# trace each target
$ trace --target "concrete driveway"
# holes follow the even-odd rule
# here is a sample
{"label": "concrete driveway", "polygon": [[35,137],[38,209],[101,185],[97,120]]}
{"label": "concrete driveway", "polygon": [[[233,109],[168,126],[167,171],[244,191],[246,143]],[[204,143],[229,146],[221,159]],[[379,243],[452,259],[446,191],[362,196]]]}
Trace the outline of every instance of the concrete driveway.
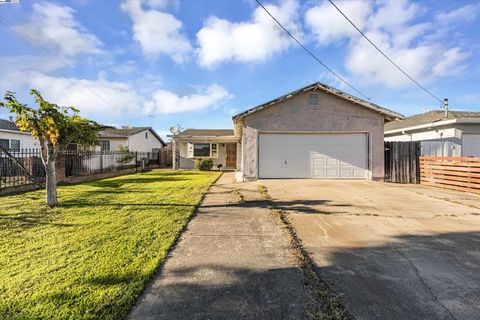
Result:
{"label": "concrete driveway", "polygon": [[277,207],[289,213],[288,218],[321,273],[344,298],[347,307],[357,319],[480,319],[480,197],[472,194],[414,185],[401,185],[367,181],[278,180],[261,180]]}

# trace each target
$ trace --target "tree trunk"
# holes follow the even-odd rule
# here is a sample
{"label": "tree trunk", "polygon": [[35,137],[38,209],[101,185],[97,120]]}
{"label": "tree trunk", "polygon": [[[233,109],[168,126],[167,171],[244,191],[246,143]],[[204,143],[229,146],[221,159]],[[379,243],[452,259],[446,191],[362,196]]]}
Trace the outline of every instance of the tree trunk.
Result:
{"label": "tree trunk", "polygon": [[55,164],[55,160],[48,159],[47,161],[46,170],[46,204],[48,207],[52,207],[56,206],[57,202],[57,184],[56,179]]}

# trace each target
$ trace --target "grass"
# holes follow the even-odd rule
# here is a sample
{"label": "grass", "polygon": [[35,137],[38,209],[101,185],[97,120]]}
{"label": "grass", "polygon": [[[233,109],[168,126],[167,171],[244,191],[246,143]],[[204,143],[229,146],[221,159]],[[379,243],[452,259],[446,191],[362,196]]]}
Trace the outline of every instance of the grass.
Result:
{"label": "grass", "polygon": [[160,171],[151,172],[118,177],[85,183],[59,186],[59,207],[50,210],[44,207],[44,191],[36,191],[18,195],[0,197],[0,319],[120,319],[126,316],[146,284],[187,222],[205,192],[219,174],[212,172]]}

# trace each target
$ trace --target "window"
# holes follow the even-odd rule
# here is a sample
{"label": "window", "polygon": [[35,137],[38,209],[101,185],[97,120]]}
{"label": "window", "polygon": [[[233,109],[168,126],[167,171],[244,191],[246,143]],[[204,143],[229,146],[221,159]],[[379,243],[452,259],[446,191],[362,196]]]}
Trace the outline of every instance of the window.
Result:
{"label": "window", "polygon": [[318,94],[310,94],[309,97],[309,105],[312,106],[317,106],[318,104]]}
{"label": "window", "polygon": [[7,139],[0,139],[0,146],[3,148],[8,150],[10,148],[9,144],[9,140]]}
{"label": "window", "polygon": [[101,146],[101,151],[110,151],[110,141],[106,140],[100,140],[98,141],[99,143],[100,148]]}
{"label": "window", "polygon": [[211,147],[211,156],[212,158],[216,158],[218,157],[217,148],[217,144],[212,144]]}
{"label": "window", "polygon": [[20,140],[12,139],[10,141],[10,150],[15,151],[19,151],[20,149]]}
{"label": "window", "polygon": [[194,145],[194,149],[193,153],[194,157],[210,157],[210,144],[206,143],[195,143]]}
{"label": "window", "polygon": [[218,158],[218,144],[214,143],[188,143],[187,150],[189,159],[190,158]]}
{"label": "window", "polygon": [[145,139],[148,139],[148,132],[145,132]]}

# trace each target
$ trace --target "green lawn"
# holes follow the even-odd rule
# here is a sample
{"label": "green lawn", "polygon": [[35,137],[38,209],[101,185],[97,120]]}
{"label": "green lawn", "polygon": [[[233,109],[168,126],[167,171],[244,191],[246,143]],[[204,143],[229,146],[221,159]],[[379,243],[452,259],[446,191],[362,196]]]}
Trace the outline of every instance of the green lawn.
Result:
{"label": "green lawn", "polygon": [[121,319],[126,315],[185,224],[204,193],[219,173],[212,172],[160,171],[143,173],[84,183],[59,186],[60,207],[47,210],[44,205],[44,191],[36,191],[18,195],[0,197],[0,319]]}

